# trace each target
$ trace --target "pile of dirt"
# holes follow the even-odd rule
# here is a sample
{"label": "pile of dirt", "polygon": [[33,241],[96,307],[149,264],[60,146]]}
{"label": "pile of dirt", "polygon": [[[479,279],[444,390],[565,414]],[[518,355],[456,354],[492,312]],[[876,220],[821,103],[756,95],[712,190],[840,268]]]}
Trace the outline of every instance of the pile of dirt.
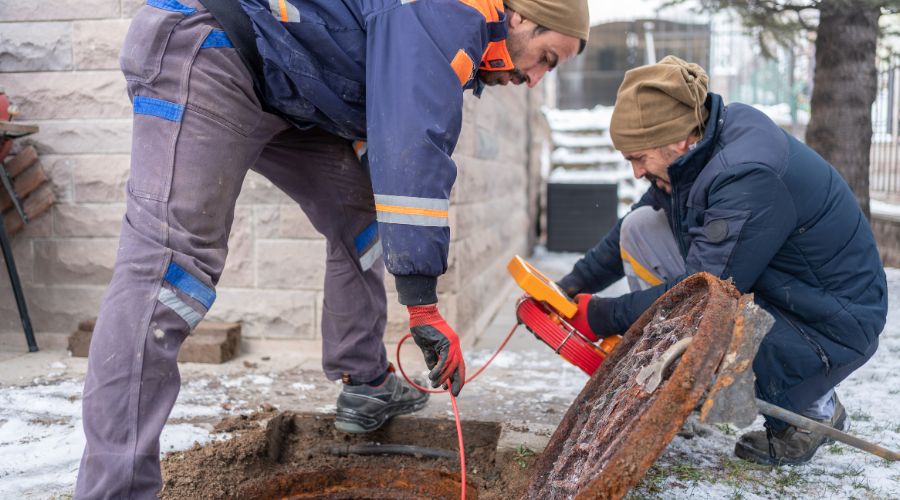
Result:
{"label": "pile of dirt", "polygon": [[[414,497],[459,498],[459,470],[455,424],[452,420],[400,417],[394,419],[378,431],[363,435],[352,435],[336,432],[332,415],[299,414],[268,408],[250,415],[228,417],[216,425],[216,432],[230,432],[230,437],[188,450],[167,455],[162,462],[163,487],[161,499],[263,498],[278,497],[309,498],[351,498],[363,492],[370,498]],[[466,449],[468,496],[472,498],[504,499],[520,497],[527,485],[535,455],[528,450],[496,451],[501,425],[487,422],[463,422]],[[384,454],[364,455],[347,452],[370,446],[395,445],[429,448],[413,455]],[[362,489],[349,493],[345,486],[351,483]]]}

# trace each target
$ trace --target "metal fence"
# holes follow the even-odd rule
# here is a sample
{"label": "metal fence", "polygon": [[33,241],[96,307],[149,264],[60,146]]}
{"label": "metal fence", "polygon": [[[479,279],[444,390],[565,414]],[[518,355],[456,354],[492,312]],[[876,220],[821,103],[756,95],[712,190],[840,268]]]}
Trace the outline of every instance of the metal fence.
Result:
{"label": "metal fence", "polygon": [[873,198],[895,202],[900,200],[900,54],[894,54],[880,63],[878,74],[878,88],[872,116],[873,132],[870,161],[870,191]]}

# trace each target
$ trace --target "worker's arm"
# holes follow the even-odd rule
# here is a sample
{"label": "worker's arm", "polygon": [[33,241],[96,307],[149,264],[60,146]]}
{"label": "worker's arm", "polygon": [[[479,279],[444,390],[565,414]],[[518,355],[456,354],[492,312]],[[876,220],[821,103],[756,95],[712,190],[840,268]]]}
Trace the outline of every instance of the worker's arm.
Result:
{"label": "worker's arm", "polygon": [[456,167],[451,157],[461,129],[464,86],[470,82],[486,41],[483,16],[460,2],[409,2],[366,16],[367,42],[366,79],[367,159],[373,186],[378,225],[386,268],[394,275],[400,302],[409,307],[411,331],[432,369],[432,383],[443,384],[449,380],[455,394],[461,389],[464,369],[456,335],[433,307],[426,310],[419,307],[437,303],[436,286],[438,277],[446,271],[450,233],[448,218],[450,192],[456,177]]}
{"label": "worker's arm", "polygon": [[750,164],[736,166],[719,175],[710,188],[703,226],[691,230],[693,239],[686,258],[686,271],[684,275],[643,291],[634,292],[615,298],[593,298],[587,311],[592,330],[601,336],[623,332],[662,294],[689,275],[704,271],[725,279],[731,278],[741,294],[748,292],[785,242],[796,225],[796,214],[792,199],[781,179],[771,169]]}
{"label": "worker's arm", "polygon": [[[620,229],[624,217],[619,219],[617,223],[596,246],[589,250],[574,266],[571,272],[558,281],[558,285],[571,297],[584,293],[597,293],[622,278],[624,273],[620,250]],[[655,205],[659,195],[652,186],[631,209],[632,210],[647,205]]]}

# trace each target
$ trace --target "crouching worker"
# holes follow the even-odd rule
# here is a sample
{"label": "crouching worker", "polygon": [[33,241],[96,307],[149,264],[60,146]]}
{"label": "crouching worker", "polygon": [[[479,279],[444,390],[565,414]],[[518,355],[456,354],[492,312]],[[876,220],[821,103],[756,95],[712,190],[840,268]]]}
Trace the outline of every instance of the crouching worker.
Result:
{"label": "crouching worker", "polygon": [[[874,354],[887,317],[886,279],[869,225],[846,182],[829,163],[754,108],[736,102],[725,107],[721,97],[707,91],[708,77],[701,67],[670,56],[657,63],[628,71],[618,93],[610,128],[613,145],[631,163],[635,177],[648,179],[653,185],[598,245],[587,253],[558,284],[579,303],[578,321],[601,337],[626,330],[658,297],[684,278],[701,270],[733,281],[742,294],[753,292],[757,303],[774,317],[776,322],[762,342],[753,364],[758,398],[842,430],[847,415],[833,388]],[[764,430],[744,434],[734,448],[737,457],[764,464],[797,464],[809,461],[827,438],[767,417]],[[625,275],[632,292],[614,299],[588,296],[605,288]]]}

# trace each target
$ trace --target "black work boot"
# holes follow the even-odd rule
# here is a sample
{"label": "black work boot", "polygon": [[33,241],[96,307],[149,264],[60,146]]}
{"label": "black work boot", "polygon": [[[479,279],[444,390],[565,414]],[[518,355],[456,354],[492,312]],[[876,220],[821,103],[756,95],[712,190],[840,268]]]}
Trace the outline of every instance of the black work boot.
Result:
{"label": "black work boot", "polygon": [[394,416],[411,413],[423,409],[429,397],[428,393],[421,392],[396,376],[394,372],[390,371],[382,383],[376,387],[367,384],[355,385],[344,385],[343,390],[337,401],[337,411],[335,426],[337,430],[349,433],[365,433],[379,429],[387,420]]}
{"label": "black work boot", "polygon": [[[782,431],[774,432],[768,429],[764,431],[755,431],[743,434],[735,446],[735,455],[742,459],[761,464],[772,465],[796,465],[805,463],[812,459],[819,447],[834,440],[825,435],[800,429],[794,426],[789,426]],[[820,422],[839,430],[844,430],[846,421],[846,411],[839,401],[835,392],[834,399],[834,413],[831,419]]]}

